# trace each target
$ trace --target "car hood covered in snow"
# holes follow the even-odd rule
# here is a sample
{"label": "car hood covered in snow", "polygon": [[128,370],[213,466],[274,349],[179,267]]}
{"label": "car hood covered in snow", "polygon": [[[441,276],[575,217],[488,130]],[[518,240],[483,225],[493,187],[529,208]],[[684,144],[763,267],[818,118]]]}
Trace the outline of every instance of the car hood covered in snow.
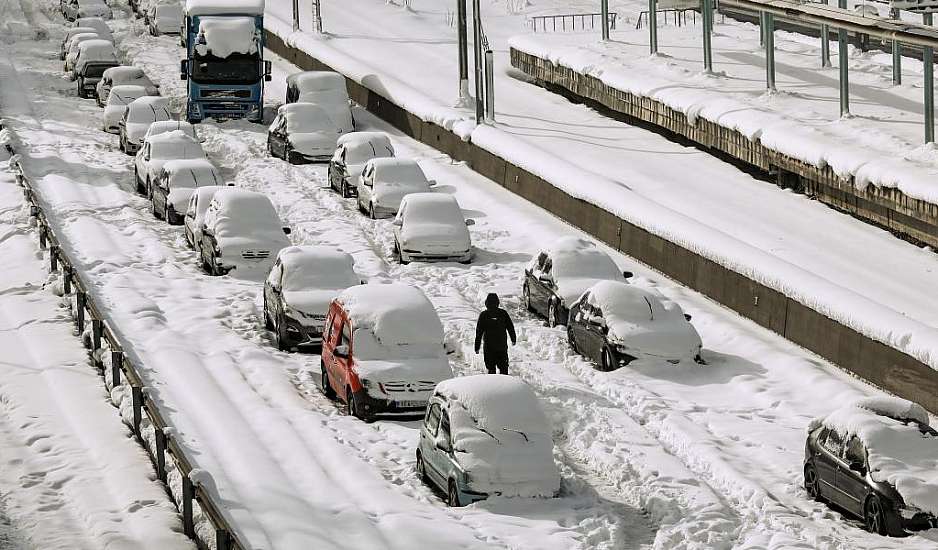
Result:
{"label": "car hood covered in snow", "polygon": [[[329,308],[330,303],[338,294],[342,289],[318,289],[314,290],[284,290],[282,295],[287,306],[307,316],[325,316]],[[306,319],[296,319],[303,322]]]}
{"label": "car hood covered in snow", "polygon": [[318,132],[313,133],[298,133],[289,135],[289,140],[295,150],[301,154],[321,156],[331,156],[336,147],[336,139],[338,134],[334,133]]}
{"label": "car hood covered in snow", "polygon": [[361,360],[355,359],[356,371],[360,378],[369,380],[379,383],[396,381],[427,382],[434,384],[453,377],[453,372],[444,354],[441,345],[438,356],[424,357],[402,358],[390,360],[371,359]]}
{"label": "car hood covered in snow", "polygon": [[470,245],[470,236],[467,228],[461,219],[459,224],[448,224],[432,223],[422,224],[408,221],[401,230],[400,235],[401,246],[405,248],[430,249],[437,247],[443,247],[460,251],[468,249]]}

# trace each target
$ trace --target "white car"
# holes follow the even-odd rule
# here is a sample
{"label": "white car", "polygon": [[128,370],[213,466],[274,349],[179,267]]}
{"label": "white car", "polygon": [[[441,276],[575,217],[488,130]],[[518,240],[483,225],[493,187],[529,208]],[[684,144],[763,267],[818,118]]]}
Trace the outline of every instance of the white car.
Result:
{"label": "white car", "polygon": [[416,457],[417,474],[421,480],[438,488],[446,495],[448,506],[459,507],[484,499],[491,495],[526,497],[552,497],[558,494],[560,487],[559,469],[553,459],[553,443],[551,427],[534,391],[522,380],[512,376],[480,374],[453,378],[439,383],[430,399],[421,428]]}
{"label": "white car", "polygon": [[112,14],[111,9],[106,3],[101,0],[70,0],[69,2],[62,5],[62,11],[67,21],[73,21],[84,18],[93,18],[112,19]]}
{"label": "white car", "polygon": [[265,282],[263,300],[265,326],[275,334],[278,348],[283,351],[309,346],[321,346],[323,329],[330,303],[342,290],[365,282],[355,271],[353,258],[347,253],[323,246],[291,246],[281,250],[275,263]]}
{"label": "white car", "polygon": [[112,40],[112,34],[111,30],[104,19],[100,17],[80,17],[74,23],[74,27],[80,27],[93,28],[102,38]]}
{"label": "white car", "polygon": [[109,92],[105,105],[103,117],[103,131],[118,135],[120,127],[120,121],[123,117],[128,105],[139,97],[143,97],[148,95],[146,87],[135,85],[119,85],[112,88]]}
{"label": "white car", "polygon": [[181,131],[186,135],[201,143],[203,141],[196,132],[194,125],[186,121],[176,120],[165,120],[151,123],[144,136],[143,140],[145,141],[149,138],[164,133],[174,131]]}
{"label": "white car", "polygon": [[473,220],[465,219],[457,201],[453,196],[441,193],[412,193],[403,198],[398,213],[393,222],[395,249],[400,263],[405,264],[414,261],[456,261],[462,263],[470,263],[472,254],[470,235],[467,226],[473,225]]}
{"label": "white car", "polygon": [[346,86],[345,77],[335,72],[323,71],[307,71],[288,76],[285,103],[304,102],[312,102],[321,106],[344,133],[353,131],[355,126],[354,120],[350,107],[350,102]]}
{"label": "white car", "polygon": [[65,47],[65,55],[63,69],[66,73],[71,73],[74,67],[75,62],[79,53],[79,46],[81,43],[93,40],[104,40],[97,32],[88,31],[90,32],[79,33],[71,35]]}
{"label": "white car", "polygon": [[148,129],[153,122],[174,120],[169,108],[169,103],[167,99],[159,96],[144,96],[135,100],[128,105],[124,115],[119,124],[120,149],[129,155],[135,154],[141,146]]}
{"label": "white car", "polygon": [[64,61],[66,58],[70,44],[71,38],[79,34],[97,34],[100,38],[102,35],[93,27],[85,27],[81,26],[79,27],[74,27],[68,28],[60,46],[59,59]]}
{"label": "white car", "polygon": [[220,190],[225,188],[225,186],[207,186],[198,188],[193,191],[187,204],[183,221],[184,234],[188,244],[201,255],[201,244],[202,234],[201,229],[204,215],[208,208],[215,193]]}
{"label": "white car", "polygon": [[549,327],[566,324],[569,305],[576,301],[585,291],[599,281],[604,280],[624,281],[632,277],[632,272],[621,272],[611,257],[592,242],[578,237],[561,237],[538,251],[524,271],[524,280],[522,284],[522,302],[527,310],[546,318]]}
{"label": "white car", "polygon": [[694,361],[701,362],[700,352],[702,346],[700,336],[678,304],[661,295],[621,281],[606,280],[596,283],[571,305],[567,325],[568,340],[574,351],[594,361],[604,371],[610,371],[637,360],[648,360],[675,364]]}
{"label": "white car", "polygon": [[170,225],[182,225],[184,215],[193,192],[200,187],[215,186],[223,186],[224,182],[217,168],[208,159],[186,159],[184,160],[169,160],[164,163],[151,182],[150,190],[152,211],[157,218],[166,220]]}
{"label": "white car", "polygon": [[436,183],[427,179],[420,166],[413,160],[396,158],[377,158],[368,161],[363,169],[357,186],[358,204],[360,210],[368,214],[372,219],[392,217],[397,213],[402,200],[407,195],[413,193],[428,192]]}
{"label": "white car", "polygon": [[134,163],[134,178],[137,191],[146,196],[150,197],[151,185],[165,162],[172,160],[205,159],[205,154],[200,143],[181,131],[177,131],[165,132],[148,138],[135,156]]}
{"label": "white car", "polygon": [[387,135],[382,132],[351,132],[338,138],[337,147],[330,160],[328,176],[331,187],[345,197],[354,196],[357,192],[357,184],[367,162],[375,158],[390,158],[395,156],[394,149]]}
{"label": "white car", "polygon": [[165,3],[152,5],[147,12],[146,21],[150,34],[156,36],[163,34],[179,34],[183,19],[183,6],[179,3]]}
{"label": "white car", "polygon": [[330,159],[336,148],[338,136],[342,134],[325,111],[315,104],[300,102],[281,106],[268,131],[267,148],[270,155],[281,158],[293,164],[308,162],[324,162]]}
{"label": "white car", "polygon": [[267,276],[280,250],[292,244],[287,236],[291,230],[283,225],[270,199],[264,194],[231,187],[219,190],[215,193],[203,217],[200,250],[203,268],[211,275],[223,275],[235,270],[241,276]]}
{"label": "white car", "polygon": [[133,66],[119,66],[106,69],[96,87],[98,105],[103,107],[108,98],[108,94],[113,87],[121,85],[136,85],[145,87],[147,92],[146,95],[159,95],[159,87],[152,82],[141,68]]}

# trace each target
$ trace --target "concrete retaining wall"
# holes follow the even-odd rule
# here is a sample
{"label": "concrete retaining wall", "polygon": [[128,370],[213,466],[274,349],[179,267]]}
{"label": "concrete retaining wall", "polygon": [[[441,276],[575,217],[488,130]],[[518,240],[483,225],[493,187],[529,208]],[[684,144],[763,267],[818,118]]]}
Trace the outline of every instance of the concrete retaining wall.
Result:
{"label": "concrete retaining wall", "polygon": [[[938,372],[897,350],[870,339],[775,291],[628,222],[592,203],[573,197],[546,181],[432,123],[423,121],[375,92],[348,78],[349,95],[360,105],[412,137],[470,165],[475,171],[609,245],[752,320],[867,380],[902,397],[918,402],[938,414]],[[774,159],[734,132],[713,125],[709,128],[699,124],[692,135],[702,139],[706,137],[713,146],[732,150],[736,158],[747,158],[755,165],[769,169]],[[267,42],[270,49],[305,70],[333,70],[306,53],[286,45],[280,37],[268,31]],[[618,91],[617,103],[664,125],[676,120],[672,113],[665,113],[651,100],[643,98],[631,101]],[[565,79],[576,82],[580,78],[571,72],[562,74]],[[829,178],[832,174],[814,169]]]}

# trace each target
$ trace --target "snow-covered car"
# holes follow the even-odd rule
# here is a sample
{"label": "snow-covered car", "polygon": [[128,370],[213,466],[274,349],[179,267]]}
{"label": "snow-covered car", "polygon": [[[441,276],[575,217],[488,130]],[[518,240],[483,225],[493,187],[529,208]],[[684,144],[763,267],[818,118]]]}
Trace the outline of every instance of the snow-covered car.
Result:
{"label": "snow-covered car", "polygon": [[263,303],[265,326],[275,334],[278,348],[283,351],[310,346],[321,346],[322,334],[330,304],[340,291],[363,282],[354,269],[354,262],[350,254],[322,246],[291,246],[281,250],[275,263],[265,282]]}
{"label": "snow-covered car", "polygon": [[78,92],[79,97],[93,97],[96,93],[96,87],[104,72],[108,69],[120,65],[113,44],[106,40],[89,40],[78,44],[78,51],[72,71],[72,80],[77,80]]}
{"label": "snow-covered car", "polygon": [[166,221],[171,225],[181,225],[190,199],[195,190],[201,187],[212,186],[223,186],[224,182],[217,168],[207,159],[194,159],[170,160],[162,164],[151,183],[150,190],[152,210],[155,216]]}
{"label": "snow-covered car", "polygon": [[172,160],[205,159],[205,154],[200,143],[180,130],[176,130],[155,135],[146,139],[134,159],[134,179],[136,188],[139,193],[149,197],[152,183],[165,163]]}
{"label": "snow-covered car", "polygon": [[450,379],[438,384],[428,405],[421,429],[416,458],[417,474],[424,482],[434,485],[447,495],[447,503],[454,507],[466,505],[486,498],[491,495],[530,497],[554,497],[560,490],[560,474],[552,456],[553,446],[551,427],[534,391],[517,377],[481,374]]}
{"label": "snow-covered car", "polygon": [[106,3],[101,0],[72,0],[62,5],[63,16],[69,21],[73,21],[83,18],[93,18],[112,19],[112,14],[111,9]]}
{"label": "snow-covered car", "polygon": [[279,107],[277,115],[268,129],[267,146],[269,154],[295,164],[307,162],[324,162],[330,159],[336,148],[337,140],[341,133],[325,111],[315,104],[302,102],[289,104]]}
{"label": "snow-covered car", "polygon": [[71,74],[79,52],[79,46],[81,43],[93,40],[104,40],[97,32],[91,31],[71,35],[65,46],[65,54],[63,66],[63,70],[67,73]]}
{"label": "snow-covered car", "polygon": [[149,138],[163,133],[175,131],[180,131],[199,142],[202,141],[197,134],[194,125],[186,121],[176,120],[164,120],[151,123],[147,129],[143,139],[145,141]]}
{"label": "snow-covered car", "polygon": [[80,27],[91,28],[101,36],[102,38],[112,40],[112,34],[111,30],[104,19],[100,17],[84,17],[76,19],[74,23],[74,27]]}
{"label": "snow-covered car", "polygon": [[412,193],[402,199],[398,213],[392,223],[395,251],[401,264],[406,264],[412,261],[431,262],[452,261],[469,264],[472,256],[471,241],[468,227],[474,224],[473,219],[465,219],[457,200],[451,195],[440,193]]}
{"label": "snow-covered car", "polygon": [[146,24],[151,35],[156,36],[163,34],[173,35],[180,33],[183,17],[183,9],[181,3],[163,3],[151,6],[146,16]]}
{"label": "snow-covered car", "polygon": [[216,192],[227,186],[207,186],[195,189],[192,193],[186,208],[183,222],[184,234],[187,242],[201,257],[202,225],[204,219],[204,215],[208,208]]}
{"label": "snow-covered car", "polygon": [[93,27],[76,26],[78,27],[74,27],[68,28],[60,46],[59,59],[64,61],[65,60],[73,37],[80,34],[97,34],[99,38],[102,38],[101,34]]}
{"label": "snow-covered car", "polygon": [[159,87],[152,82],[141,68],[133,66],[119,66],[106,69],[96,87],[98,105],[104,107],[111,89],[116,86],[123,85],[134,85],[143,86],[146,90],[146,95],[159,95]]}
{"label": "snow-covered car", "polygon": [[357,183],[366,163],[375,158],[390,158],[395,156],[394,149],[386,133],[380,132],[352,132],[341,136],[338,140],[336,149],[329,163],[328,175],[330,186],[344,197],[354,196],[357,192]]}
{"label": "snow-covered car", "polygon": [[435,185],[434,181],[428,179],[418,164],[413,159],[391,158],[376,158],[366,162],[357,185],[358,206],[361,211],[368,214],[372,219],[392,217],[397,214],[402,200],[406,195],[413,193],[427,192]]}
{"label": "snow-covered car", "polygon": [[605,280],[596,283],[571,305],[567,327],[568,340],[574,351],[593,361],[604,371],[610,371],[636,360],[664,361],[675,364],[696,361],[700,362],[701,338],[679,305],[660,294],[620,281]]}
{"label": "snow-covered car", "polygon": [[310,102],[320,105],[344,133],[353,131],[355,125],[354,120],[350,107],[350,102],[346,86],[345,77],[338,73],[327,71],[307,71],[288,76],[286,81],[287,87],[285,103]]}
{"label": "snow-covered car", "polygon": [[129,104],[119,124],[119,141],[120,149],[129,155],[133,155],[138,151],[152,122],[174,120],[169,108],[169,103],[167,99],[159,96],[142,96]]}
{"label": "snow-covered car", "polygon": [[804,485],[811,498],[827,501],[850,515],[863,520],[867,530],[881,535],[902,536],[914,532],[938,527],[938,431],[930,427],[928,414],[920,405],[894,397],[870,397],[842,407],[824,417],[813,420],[809,427],[805,449],[804,472]]}
{"label": "snow-covered car", "polygon": [[446,356],[442,323],[432,305],[420,289],[400,284],[367,284],[351,287],[342,292],[331,303],[326,321],[321,354],[322,388],[327,397],[344,400],[348,414],[368,421],[376,415],[390,413],[418,414],[425,409],[434,389],[439,382],[454,377]]}
{"label": "snow-covered car", "polygon": [[211,275],[223,275],[235,270],[248,276],[255,274],[267,276],[280,250],[291,245],[289,238],[290,229],[283,225],[270,199],[264,194],[226,186],[216,192],[203,216],[200,252],[203,268]]}
{"label": "snow-covered car", "polygon": [[109,90],[109,94],[105,104],[103,116],[103,130],[109,133],[118,134],[120,129],[120,121],[123,117],[128,105],[138,98],[148,95],[146,87],[135,85],[118,85]]}
{"label": "snow-covered car", "polygon": [[565,324],[568,317],[568,307],[581,296],[583,292],[600,280],[625,280],[632,276],[632,272],[620,272],[613,260],[593,243],[587,240],[575,237],[561,237],[539,251],[525,269],[522,287],[522,301],[526,309],[547,319],[548,326],[552,327]]}

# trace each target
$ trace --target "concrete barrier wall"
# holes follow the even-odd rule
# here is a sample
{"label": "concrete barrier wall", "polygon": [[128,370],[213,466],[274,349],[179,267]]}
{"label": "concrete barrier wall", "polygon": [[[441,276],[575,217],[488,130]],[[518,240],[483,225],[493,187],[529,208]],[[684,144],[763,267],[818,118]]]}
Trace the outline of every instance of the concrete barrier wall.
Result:
{"label": "concrete barrier wall", "polygon": [[[449,155],[455,160],[464,161],[475,171],[625,254],[634,258],[849,371],[897,395],[915,401],[938,415],[938,372],[897,350],[872,340],[808,307],[689,250],[621,219],[596,205],[570,195],[546,181],[435,124],[424,121],[359,83],[347,78],[350,97],[360,105],[408,135]],[[770,165],[765,153],[754,148],[751,143],[728,130],[713,125],[696,129],[698,138],[705,136],[716,146],[735,147],[737,158],[749,158],[756,166]],[[333,70],[308,54],[288,45],[278,36],[268,31],[267,42],[270,49],[305,70]],[[645,97],[633,102],[618,94],[623,107],[649,116],[662,112]],[[845,209],[856,202],[844,198]],[[568,80],[579,80],[575,74],[566,74]],[[834,186],[830,192],[838,190],[846,196],[842,187]],[[658,121],[663,123],[674,118],[663,116]]]}

